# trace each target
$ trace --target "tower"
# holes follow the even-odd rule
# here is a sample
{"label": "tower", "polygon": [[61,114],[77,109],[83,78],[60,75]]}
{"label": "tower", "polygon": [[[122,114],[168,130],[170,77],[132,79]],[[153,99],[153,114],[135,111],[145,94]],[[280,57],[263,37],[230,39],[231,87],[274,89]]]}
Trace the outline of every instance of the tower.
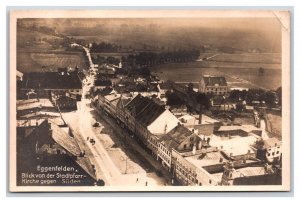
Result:
{"label": "tower", "polygon": [[224,166],[224,170],[221,181],[221,185],[232,185],[233,183],[233,174],[234,170],[233,163],[232,161],[228,161],[230,162],[226,162]]}

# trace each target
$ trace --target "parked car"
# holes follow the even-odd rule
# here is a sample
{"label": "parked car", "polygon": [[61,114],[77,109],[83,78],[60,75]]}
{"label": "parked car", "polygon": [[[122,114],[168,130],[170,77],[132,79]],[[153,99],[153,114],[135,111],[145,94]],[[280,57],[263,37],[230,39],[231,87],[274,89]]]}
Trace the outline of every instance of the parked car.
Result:
{"label": "parked car", "polygon": [[100,127],[100,123],[99,122],[95,122],[93,125],[93,127]]}
{"label": "parked car", "polygon": [[93,146],[95,144],[95,140],[92,138],[91,137],[90,142]]}

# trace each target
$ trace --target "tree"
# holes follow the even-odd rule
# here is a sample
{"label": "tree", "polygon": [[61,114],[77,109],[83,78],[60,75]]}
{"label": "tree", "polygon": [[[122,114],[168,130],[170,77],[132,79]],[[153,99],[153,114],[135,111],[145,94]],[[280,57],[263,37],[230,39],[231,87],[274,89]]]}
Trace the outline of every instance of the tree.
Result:
{"label": "tree", "polygon": [[185,105],[185,103],[177,94],[173,92],[167,91],[166,94],[167,101],[167,105],[174,106],[178,106]]}
{"label": "tree", "polygon": [[194,90],[193,91],[194,85],[193,83],[189,83],[187,87],[187,89],[188,93],[192,93]]}

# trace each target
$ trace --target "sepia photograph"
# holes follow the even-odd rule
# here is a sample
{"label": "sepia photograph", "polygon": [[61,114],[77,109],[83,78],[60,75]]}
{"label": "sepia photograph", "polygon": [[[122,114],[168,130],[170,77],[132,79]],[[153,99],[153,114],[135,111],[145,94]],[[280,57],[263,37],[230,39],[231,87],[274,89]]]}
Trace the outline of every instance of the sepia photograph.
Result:
{"label": "sepia photograph", "polygon": [[11,192],[42,192],[69,191],[73,192],[142,191],[290,191],[290,185],[290,30],[290,12],[283,10],[54,10],[20,10],[10,12],[10,47],[10,101],[9,184]]}

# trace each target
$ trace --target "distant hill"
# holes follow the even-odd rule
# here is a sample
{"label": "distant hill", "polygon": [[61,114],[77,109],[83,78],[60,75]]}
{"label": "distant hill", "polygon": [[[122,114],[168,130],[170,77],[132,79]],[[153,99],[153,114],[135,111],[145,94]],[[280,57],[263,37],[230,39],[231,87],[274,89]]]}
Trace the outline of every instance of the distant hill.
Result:
{"label": "distant hill", "polygon": [[281,27],[278,21],[274,18],[261,18],[257,19],[243,18],[226,18],[222,19],[200,18],[193,19],[185,18],[161,19],[156,19],[23,19],[19,24],[26,27],[41,27],[53,29],[51,32],[88,40],[90,42],[99,42],[103,41],[118,44],[122,46],[130,46],[138,49],[147,46],[151,48],[166,49],[176,49],[199,48],[205,47],[209,50],[231,50],[239,51],[260,50],[260,52],[281,52]]}

